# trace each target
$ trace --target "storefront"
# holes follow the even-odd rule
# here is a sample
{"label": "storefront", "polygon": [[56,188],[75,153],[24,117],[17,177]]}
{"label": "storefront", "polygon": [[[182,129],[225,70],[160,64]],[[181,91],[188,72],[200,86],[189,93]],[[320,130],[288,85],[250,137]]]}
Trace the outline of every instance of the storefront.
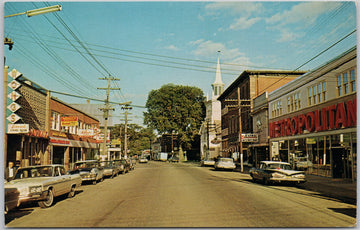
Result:
{"label": "storefront", "polygon": [[78,141],[61,138],[57,138],[51,137],[50,140],[51,151],[52,155],[51,158],[53,164],[60,164],[65,165],[65,169],[72,169],[74,164],[76,161],[94,159],[99,159],[99,147],[97,143],[92,143],[84,141]]}
{"label": "storefront", "polygon": [[356,48],[352,48],[319,68],[304,75],[285,85],[282,89],[269,94],[269,116],[270,158],[274,160],[286,161],[292,164],[294,168],[306,171],[306,173],[327,177],[349,179],[356,181],[357,157],[357,133],[356,126],[357,122],[356,65]]}

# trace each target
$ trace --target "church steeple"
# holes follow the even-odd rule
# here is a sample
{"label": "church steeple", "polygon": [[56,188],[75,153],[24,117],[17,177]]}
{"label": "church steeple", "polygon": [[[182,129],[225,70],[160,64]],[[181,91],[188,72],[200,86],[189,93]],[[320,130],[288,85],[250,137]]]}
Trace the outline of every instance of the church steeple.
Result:
{"label": "church steeple", "polygon": [[224,89],[224,83],[222,82],[220,66],[219,55],[220,57],[220,51],[218,51],[217,67],[216,69],[215,80],[213,84],[212,85],[212,99],[216,99],[223,93]]}

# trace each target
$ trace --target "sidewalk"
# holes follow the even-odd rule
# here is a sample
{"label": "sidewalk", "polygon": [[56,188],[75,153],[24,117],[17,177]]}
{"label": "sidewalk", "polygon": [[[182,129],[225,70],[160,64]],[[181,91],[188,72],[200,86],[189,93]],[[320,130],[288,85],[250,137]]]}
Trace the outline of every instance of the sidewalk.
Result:
{"label": "sidewalk", "polygon": [[[356,205],[357,201],[357,183],[351,181],[347,179],[336,179],[325,177],[313,175],[306,175],[307,182],[299,185],[300,188],[312,191],[317,192],[321,195],[332,198],[338,199],[342,201],[347,203]],[[243,174],[248,174],[250,169],[249,167],[244,167]],[[240,168],[238,167],[234,170],[240,172]]]}

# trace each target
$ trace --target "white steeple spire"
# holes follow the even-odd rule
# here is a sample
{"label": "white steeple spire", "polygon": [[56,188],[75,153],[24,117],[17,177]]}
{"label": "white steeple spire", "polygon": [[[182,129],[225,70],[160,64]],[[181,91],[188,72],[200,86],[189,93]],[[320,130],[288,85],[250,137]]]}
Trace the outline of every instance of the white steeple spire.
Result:
{"label": "white steeple spire", "polygon": [[212,95],[212,99],[217,99],[217,97],[221,95],[223,93],[224,89],[224,83],[222,82],[221,73],[219,57],[220,55],[220,51],[218,51],[217,67],[216,69],[215,80],[213,84],[212,85],[212,90],[213,88]]}

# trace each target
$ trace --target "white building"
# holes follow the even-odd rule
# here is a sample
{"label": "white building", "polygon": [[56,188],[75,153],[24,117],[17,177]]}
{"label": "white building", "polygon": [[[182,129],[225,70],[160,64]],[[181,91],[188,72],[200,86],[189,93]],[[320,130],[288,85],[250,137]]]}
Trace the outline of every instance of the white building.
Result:
{"label": "white building", "polygon": [[222,82],[219,57],[218,57],[214,84],[213,82],[212,87],[212,94],[210,100],[208,97],[205,103],[206,109],[206,116],[204,121],[200,129],[201,140],[200,143],[200,148],[201,154],[200,152],[201,159],[207,158],[208,159],[216,157],[220,155],[221,143],[221,102],[216,99],[223,93],[224,89],[224,83]]}

